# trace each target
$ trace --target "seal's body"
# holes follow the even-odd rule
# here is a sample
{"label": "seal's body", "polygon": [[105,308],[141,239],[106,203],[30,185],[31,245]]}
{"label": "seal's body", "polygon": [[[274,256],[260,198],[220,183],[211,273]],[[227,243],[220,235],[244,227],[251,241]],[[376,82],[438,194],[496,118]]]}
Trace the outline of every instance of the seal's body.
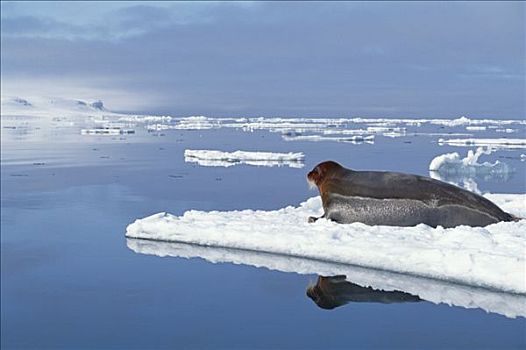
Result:
{"label": "seal's body", "polygon": [[[511,221],[515,218],[502,210],[486,198],[455,186],[433,179],[417,175],[389,172],[367,171],[354,171],[343,167],[335,162],[329,161],[318,164],[307,176],[309,182],[314,184],[318,187],[322,200],[324,211],[323,217],[339,223],[348,223],[359,222],[370,225],[413,226],[422,223],[432,226],[454,227],[459,225],[478,226],[484,226],[501,221]],[[308,218],[312,222],[317,218]]]}

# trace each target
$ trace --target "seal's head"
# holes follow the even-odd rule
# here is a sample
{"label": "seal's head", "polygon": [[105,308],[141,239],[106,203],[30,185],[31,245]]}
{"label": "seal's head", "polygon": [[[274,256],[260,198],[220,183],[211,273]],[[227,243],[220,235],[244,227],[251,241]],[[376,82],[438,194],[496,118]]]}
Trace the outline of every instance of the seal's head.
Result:
{"label": "seal's head", "polygon": [[331,178],[333,174],[343,168],[341,165],[333,161],[326,161],[317,165],[313,170],[309,172],[307,176],[307,180],[311,187],[315,187],[315,186],[319,188],[322,183],[326,180]]}

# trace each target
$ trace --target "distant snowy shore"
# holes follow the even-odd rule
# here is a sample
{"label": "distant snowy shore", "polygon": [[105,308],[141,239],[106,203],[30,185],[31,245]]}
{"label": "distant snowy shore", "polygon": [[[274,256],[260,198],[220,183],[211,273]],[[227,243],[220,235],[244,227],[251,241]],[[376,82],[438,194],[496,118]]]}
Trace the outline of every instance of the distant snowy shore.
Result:
{"label": "distant snowy shore", "polygon": [[165,115],[148,115],[132,113],[119,113],[107,108],[101,100],[95,100],[90,102],[80,99],[72,99],[57,97],[32,96],[30,97],[1,95],[1,111],[4,116],[17,115],[49,117],[82,115],[111,117],[116,121],[147,124],[148,128],[152,130],[178,129],[183,130],[199,130],[225,127],[240,128],[248,131],[261,130],[283,131],[288,130],[320,130],[353,124],[363,124],[367,126],[358,134],[375,134],[396,133],[401,135],[405,134],[407,126],[421,126],[425,124],[429,124],[447,127],[456,127],[463,126],[470,131],[476,131],[490,129],[495,129],[501,132],[511,133],[515,131],[511,126],[526,125],[526,119],[494,119],[486,118],[480,119],[464,117],[454,118],[387,118],[341,117],[337,118],[303,117],[218,117],[194,116],[180,117]]}
{"label": "distant snowy shore", "polygon": [[[385,138],[416,137],[420,136],[435,137],[467,137],[463,139],[448,139],[444,138],[437,140],[440,145],[463,146],[490,146],[506,149],[515,149],[526,148],[526,138],[502,138],[503,134],[521,135],[526,129],[526,120],[477,119],[465,117],[448,119],[444,118],[410,118],[316,117],[217,117],[195,116],[145,115],[129,113],[119,113],[107,108],[102,101],[98,100],[88,102],[84,100],[44,97],[1,96],[1,113],[3,120],[15,117],[38,117],[42,120],[51,120],[55,118],[69,118],[73,119],[84,118],[88,123],[83,134],[88,135],[109,135],[130,134],[138,125],[153,133],[169,130],[197,131],[228,128],[252,132],[263,130],[280,134],[285,141],[308,142],[317,142],[326,141],[362,145],[374,144],[378,137]],[[475,138],[473,133],[460,132],[459,127],[485,137]],[[16,127],[16,122],[12,121],[9,127]],[[100,127],[114,131],[101,131]]]}
{"label": "distant snowy shore", "polygon": [[55,97],[37,97],[25,98],[1,95],[1,112],[2,116],[29,116],[46,118],[82,116],[100,116],[102,115],[111,116],[115,118],[123,116],[125,114],[111,112],[106,108],[101,100],[96,100],[90,102],[78,99],[67,99]]}
{"label": "distant snowy shore", "polygon": [[[342,225],[320,219],[314,224],[307,223],[307,217],[320,215],[322,211],[320,197],[314,197],[295,207],[291,206],[273,211],[248,210],[224,212],[215,211],[207,212],[191,210],[178,217],[165,213],[161,213],[137,220],[127,227],[126,237],[162,241],[187,243],[266,252],[385,270],[507,292],[526,293],[525,259],[524,252],[526,248],[526,221],[497,223],[483,228],[462,226],[450,229],[434,228],[424,225],[409,227],[368,226],[360,223]],[[526,194],[493,194],[486,196],[504,210],[521,217],[526,217]]]}

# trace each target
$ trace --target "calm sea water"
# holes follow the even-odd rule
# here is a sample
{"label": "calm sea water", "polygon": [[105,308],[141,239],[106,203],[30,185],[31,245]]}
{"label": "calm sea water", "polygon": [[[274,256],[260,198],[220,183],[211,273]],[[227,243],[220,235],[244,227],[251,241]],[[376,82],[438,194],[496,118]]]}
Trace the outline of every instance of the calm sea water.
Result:
{"label": "calm sea water", "polygon": [[[1,206],[1,348],[142,348],[360,348],[526,348],[526,320],[521,317],[513,319],[485,311],[412,300],[410,296],[379,295],[364,302],[351,302],[329,310],[319,307],[305,293],[318,277],[272,271],[243,265],[209,263],[202,259],[164,258],[136,253],[128,248],[124,236],[127,225],[136,219],[162,211],[179,215],[188,210],[274,209],[297,204],[316,194],[306,186],[305,175],[318,162],[332,158],[351,168],[400,171],[428,175],[428,164],[435,155],[456,151],[464,155],[468,149],[437,145],[437,137],[413,136],[397,138],[377,137],[373,145],[330,142],[285,142],[279,134],[266,131],[246,132],[230,129],[149,133],[139,126],[133,136],[84,136],[78,123],[40,125],[32,119],[4,120],[2,124]],[[306,153],[305,168],[247,166],[206,167],[184,162],[184,149],[244,150]],[[486,160],[500,159],[516,169],[507,179],[477,179],[479,190],[500,193],[526,193],[525,163],[520,160],[521,151],[499,150]]]}

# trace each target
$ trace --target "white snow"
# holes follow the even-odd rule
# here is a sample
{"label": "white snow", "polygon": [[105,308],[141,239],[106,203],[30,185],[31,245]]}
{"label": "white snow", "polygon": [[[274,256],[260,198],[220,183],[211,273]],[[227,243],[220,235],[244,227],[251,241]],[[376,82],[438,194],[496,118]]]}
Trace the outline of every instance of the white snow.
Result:
{"label": "white snow", "polygon": [[226,152],[215,150],[192,150],[188,149],[184,151],[185,161],[188,162],[194,162],[204,166],[218,166],[227,167],[239,164],[243,164],[261,166],[281,166],[285,165],[296,168],[301,168],[305,165],[302,162],[304,158],[304,154],[301,152],[295,153],[291,152],[287,153],[259,152],[244,151]]}
{"label": "white snow", "polygon": [[491,146],[499,148],[526,148],[526,139],[510,139],[506,138],[488,139],[469,138],[467,139],[439,139],[438,143],[441,145],[445,144],[455,146]]}
{"label": "white snow", "polygon": [[436,171],[442,174],[449,175],[461,175],[465,176],[486,175],[493,176],[507,174],[513,170],[506,164],[497,160],[493,163],[487,162],[479,163],[479,158],[483,155],[489,155],[494,151],[490,148],[485,149],[482,147],[478,147],[474,153],[473,150],[469,150],[467,156],[462,159],[457,152],[440,155],[434,158],[429,165],[429,171]]}
{"label": "white snow", "polygon": [[345,275],[348,281],[364,286],[369,286],[375,289],[387,291],[398,290],[417,295],[422,299],[438,304],[442,303],[467,308],[479,308],[489,312],[497,313],[513,318],[519,316],[526,317],[526,297],[522,295],[498,292],[486,289],[451,283],[434,279],[424,278],[385,271],[365,268],[304,258],[245,250],[187,244],[136,239],[127,239],[127,246],[134,252],[162,257],[201,258],[213,263],[226,263],[241,264],[285,272],[303,274],[315,274],[326,276]]}
{"label": "white snow", "polygon": [[[127,238],[137,238],[251,250],[319,260],[334,263],[349,264],[418,276],[513,293],[526,293],[525,259],[526,239],[526,221],[497,223],[483,228],[462,226],[448,229],[430,227],[423,224],[413,227],[369,226],[359,223],[343,225],[321,219],[311,224],[307,223],[307,217],[322,215],[321,199],[314,196],[296,207],[288,207],[273,211],[250,210],[220,212],[188,211],[181,216],[159,213],[136,221],[128,226],[126,234]],[[504,210],[521,217],[526,217],[526,194],[508,195],[495,194],[487,196]]]}

